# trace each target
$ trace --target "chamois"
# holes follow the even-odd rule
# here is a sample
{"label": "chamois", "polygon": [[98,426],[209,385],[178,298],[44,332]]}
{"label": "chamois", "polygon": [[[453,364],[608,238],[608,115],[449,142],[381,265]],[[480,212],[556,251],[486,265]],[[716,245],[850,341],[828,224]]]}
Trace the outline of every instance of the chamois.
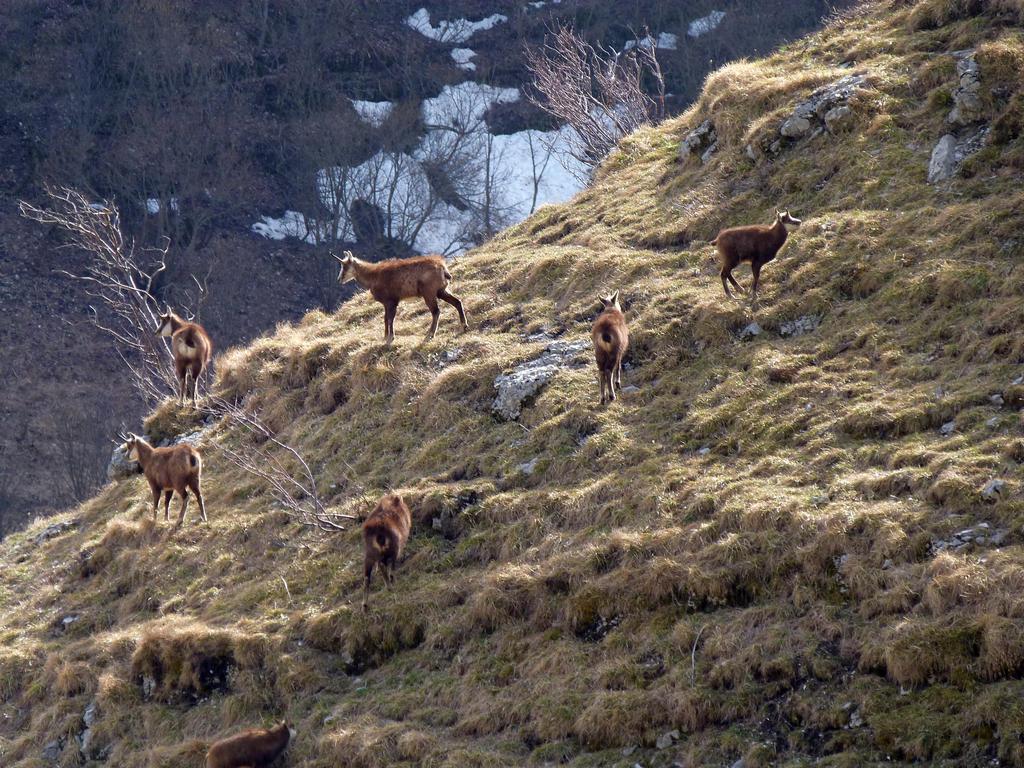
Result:
{"label": "chamois", "polygon": [[621,388],[621,370],[623,357],[628,348],[628,331],[624,315],[618,301],[618,290],[609,296],[600,298],[603,309],[593,324],[592,333],[600,386],[600,405],[616,400],[615,387]]}
{"label": "chamois", "polygon": [[168,306],[166,312],[160,315],[159,323],[155,333],[160,336],[171,338],[176,375],[180,383],[179,394],[179,403],[184,405],[188,378],[191,377],[191,393],[193,405],[196,406],[198,380],[211,358],[212,344],[208,335],[203,327],[197,323],[188,322],[177,316]]}
{"label": "chamois", "polygon": [[411,528],[411,512],[399,494],[389,494],[382,497],[362,527],[364,543],[364,572],[365,582],[364,589],[363,610],[367,611],[371,578],[374,567],[379,564],[385,583],[392,587],[394,583],[394,569],[401,556]]}
{"label": "chamois", "polygon": [[286,720],[281,722],[268,729],[251,729],[216,742],[208,750],[205,764],[206,768],[261,768],[270,764],[283,752],[295,735],[295,730]]}
{"label": "chamois", "polygon": [[394,337],[394,320],[399,302],[403,299],[421,297],[425,302],[432,315],[432,322],[425,339],[432,340],[438,325],[440,312],[438,298],[450,304],[458,311],[464,331],[470,329],[461,299],[447,290],[451,277],[441,256],[423,256],[404,259],[391,259],[377,263],[370,263],[357,258],[349,251],[344,251],[344,258],[335,257],[341,265],[338,281],[344,283],[353,279],[361,286],[368,289],[373,297],[385,306],[385,344],[390,346]]}
{"label": "chamois", "polygon": [[190,489],[196,496],[203,521],[207,521],[204,502],[200,487],[202,464],[200,453],[193,446],[183,443],[168,447],[154,447],[141,437],[130,433],[124,437],[125,452],[129,459],[138,462],[150,486],[153,497],[153,516],[156,521],[160,495],[164,493],[164,509],[165,521],[169,519],[169,504],[175,490],[182,499],[180,514],[175,527],[180,527],[184,521],[189,499],[187,494]]}
{"label": "chamois", "polygon": [[752,289],[752,304],[757,304],[757,292],[761,268],[775,257],[786,241],[788,234],[787,225],[799,227],[802,221],[792,217],[787,210],[781,212],[776,209],[776,216],[774,224],[770,226],[758,225],[742,226],[721,230],[711,244],[717,246],[721,269],[720,274],[725,293],[729,298],[733,298],[729,285],[729,281],[741,293],[746,293],[732,276],[732,270],[742,262],[750,262],[753,276]]}

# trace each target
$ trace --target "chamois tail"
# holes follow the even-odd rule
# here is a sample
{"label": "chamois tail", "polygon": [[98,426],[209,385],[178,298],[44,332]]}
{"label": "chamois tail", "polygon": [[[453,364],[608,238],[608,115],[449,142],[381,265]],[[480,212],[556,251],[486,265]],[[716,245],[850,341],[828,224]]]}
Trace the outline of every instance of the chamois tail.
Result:
{"label": "chamois tail", "polygon": [[603,331],[599,340],[598,341],[599,345],[606,351],[611,351],[613,344],[613,339],[611,334],[607,331]]}

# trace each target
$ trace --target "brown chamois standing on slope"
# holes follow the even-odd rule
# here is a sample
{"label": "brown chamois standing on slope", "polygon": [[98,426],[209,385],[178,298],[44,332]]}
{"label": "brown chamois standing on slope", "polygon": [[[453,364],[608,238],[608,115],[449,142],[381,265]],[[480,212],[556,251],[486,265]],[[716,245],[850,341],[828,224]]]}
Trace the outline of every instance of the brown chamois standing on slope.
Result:
{"label": "brown chamois standing on slope", "polygon": [[295,729],[286,721],[282,721],[269,729],[251,729],[216,742],[208,750],[205,764],[206,768],[262,768],[269,765],[283,752],[295,735]]}
{"label": "brown chamois standing on slope", "polygon": [[196,496],[203,522],[207,520],[205,506],[200,487],[202,464],[200,453],[193,446],[183,443],[168,447],[154,447],[139,436],[130,433],[124,437],[126,454],[129,459],[138,462],[150,486],[153,496],[153,516],[155,522],[161,493],[164,493],[164,508],[165,520],[169,520],[169,504],[174,491],[182,498],[181,510],[175,527],[180,527],[184,521],[188,503],[188,491],[192,490]]}
{"label": "brown chamois standing on slope", "polygon": [[366,262],[355,257],[351,251],[344,251],[344,258],[335,257],[341,265],[338,281],[342,283],[355,279],[359,285],[369,290],[372,296],[385,306],[385,344],[390,345],[394,337],[394,320],[399,302],[404,299],[422,297],[432,315],[432,322],[426,338],[432,340],[438,325],[440,312],[438,298],[456,307],[464,330],[470,329],[461,299],[447,290],[451,277],[441,256],[423,256],[404,259],[391,259],[377,263]]}
{"label": "brown chamois standing on slope", "polygon": [[753,276],[752,289],[752,303],[756,304],[760,273],[763,265],[773,260],[786,241],[788,234],[787,226],[799,227],[802,221],[792,217],[787,210],[782,212],[776,210],[776,218],[774,224],[770,226],[759,225],[741,226],[722,230],[710,244],[717,246],[721,269],[720,274],[725,293],[729,298],[733,298],[728,283],[730,282],[741,293],[746,293],[732,276],[732,270],[742,262],[750,262]]}
{"label": "brown chamois standing on slope", "polygon": [[367,610],[369,593],[373,568],[379,564],[386,584],[393,587],[395,566],[401,557],[411,529],[411,512],[399,494],[389,494],[382,497],[362,526],[364,545],[364,588],[363,611]]}
{"label": "brown chamois standing on slope", "polygon": [[603,309],[592,326],[592,338],[594,343],[596,360],[599,376],[601,406],[616,399],[615,387],[621,388],[621,370],[623,357],[628,348],[628,330],[624,316],[618,301],[618,290],[609,296],[600,298]]}
{"label": "brown chamois standing on slope", "polygon": [[193,405],[196,406],[198,380],[211,358],[212,344],[208,335],[203,327],[197,323],[185,321],[174,313],[168,307],[166,312],[161,314],[156,334],[165,337],[170,337],[176,374],[180,384],[179,391],[179,403],[183,405],[185,401],[188,379],[191,378],[191,394]]}

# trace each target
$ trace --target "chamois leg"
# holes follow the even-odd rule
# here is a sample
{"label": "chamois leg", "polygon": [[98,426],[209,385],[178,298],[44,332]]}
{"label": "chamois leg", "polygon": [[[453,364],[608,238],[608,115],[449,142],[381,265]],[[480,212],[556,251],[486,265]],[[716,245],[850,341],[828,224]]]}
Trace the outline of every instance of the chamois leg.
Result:
{"label": "chamois leg", "polygon": [[440,308],[439,310],[437,299],[429,296],[425,296],[424,299],[427,306],[431,313],[432,317],[431,325],[425,340],[429,341],[434,338],[438,325],[440,313]]}
{"label": "chamois leg", "polygon": [[367,562],[364,566],[364,595],[362,604],[362,608],[365,613],[368,609],[368,601],[373,570],[374,566],[374,562]]}
{"label": "chamois leg", "polygon": [[178,519],[175,524],[175,528],[180,528],[184,521],[189,501],[188,490],[186,487],[181,490],[182,503]]}
{"label": "chamois leg", "polygon": [[603,370],[599,370],[600,398],[600,404],[604,406],[607,402],[607,373]]}
{"label": "chamois leg", "polygon": [[614,371],[615,384],[621,392],[622,387],[621,378],[622,363],[620,358],[616,363]]}
{"label": "chamois leg", "polygon": [[169,521],[169,505],[172,498],[173,492],[172,490],[166,490],[164,493],[164,517],[165,521]]}
{"label": "chamois leg", "polygon": [[152,497],[153,495],[153,517],[154,523],[157,519],[158,506],[161,494],[161,490],[154,482],[150,482]]}
{"label": "chamois leg", "polygon": [[729,287],[728,281],[731,277],[726,269],[723,267],[720,273],[720,275],[724,290],[728,298],[732,299],[733,297]]}
{"label": "chamois leg", "polygon": [[398,304],[397,302],[389,302],[385,304],[385,345],[389,345],[393,342],[394,334],[393,326]]}
{"label": "chamois leg", "polygon": [[729,280],[739,293],[744,294],[747,292],[736,280],[730,271],[728,275]]}
{"label": "chamois leg", "polygon": [[761,265],[752,262],[753,283],[752,281],[751,303],[753,307],[758,305],[758,298],[757,293],[761,269]]}
{"label": "chamois leg", "polygon": [[197,399],[198,383],[201,373],[201,369],[197,371],[194,366],[191,371],[191,396],[193,408],[197,408]]}
{"label": "chamois leg", "polygon": [[184,405],[186,392],[187,380],[187,371],[185,369],[179,373],[179,405]]}
{"label": "chamois leg", "polygon": [[445,301],[455,307],[459,315],[464,330],[468,330],[469,326],[467,318],[461,299],[457,296],[447,291],[447,289],[442,289],[438,291],[438,298]]}
{"label": "chamois leg", "polygon": [[616,400],[616,396],[614,384],[614,366],[612,369],[605,371],[605,375],[607,383],[608,399],[613,402]]}
{"label": "chamois leg", "polygon": [[188,486],[196,496],[200,511],[201,519],[206,523],[208,520],[205,510],[205,506],[198,479],[189,481]]}

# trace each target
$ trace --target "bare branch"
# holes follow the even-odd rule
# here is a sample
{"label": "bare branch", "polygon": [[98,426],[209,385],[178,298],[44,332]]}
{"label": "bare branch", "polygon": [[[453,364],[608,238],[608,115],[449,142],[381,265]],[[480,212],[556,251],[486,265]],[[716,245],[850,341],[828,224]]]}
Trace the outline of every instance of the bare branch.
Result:
{"label": "bare branch", "polygon": [[[588,43],[570,27],[562,26],[552,30],[540,47],[526,49],[527,64],[532,74],[534,92],[528,96],[530,101],[553,117],[557,122],[571,127],[573,135],[569,150],[573,157],[590,168],[595,168],[623,137],[640,127],[657,123],[664,117],[664,81],[656,53],[656,41],[647,34],[631,49],[622,52]],[[645,87],[645,80],[653,81],[656,97],[649,95]]]}
{"label": "bare branch", "polygon": [[[209,407],[218,415],[226,418],[230,424],[240,427],[247,434],[236,448],[222,442],[219,447],[224,456],[238,468],[262,481],[271,495],[280,505],[285,514],[300,523],[326,531],[345,531],[348,522],[357,521],[356,516],[328,510],[319,492],[315,472],[300,451],[282,440],[257,415],[236,404],[219,397],[213,397]],[[363,486],[346,477],[352,487],[361,491]]]}
{"label": "bare branch", "polygon": [[83,249],[93,256],[83,272],[78,274],[62,270],[55,271],[87,285],[86,294],[97,301],[88,307],[94,326],[111,337],[136,389],[149,405],[155,404],[176,387],[172,356],[167,342],[155,335],[160,309],[153,291],[155,278],[167,269],[168,240],[160,248],[148,250],[154,255],[149,265],[140,264],[132,241],[126,241],[121,230],[118,210],[112,201],[91,202],[80,192],[71,188],[45,186],[49,206],[40,207],[26,201],[19,202],[19,211],[26,218],[62,229],[68,239],[67,246]]}

